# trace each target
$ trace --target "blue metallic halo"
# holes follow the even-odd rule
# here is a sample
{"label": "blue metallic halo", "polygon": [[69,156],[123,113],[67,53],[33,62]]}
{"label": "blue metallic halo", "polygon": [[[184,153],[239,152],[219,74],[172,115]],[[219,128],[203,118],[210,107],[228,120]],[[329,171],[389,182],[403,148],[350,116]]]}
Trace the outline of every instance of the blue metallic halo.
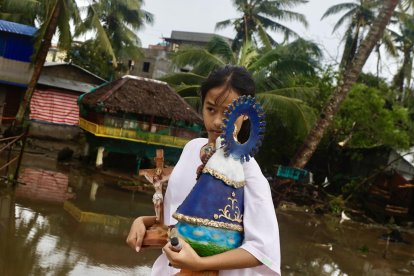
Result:
{"label": "blue metallic halo", "polygon": [[[262,142],[266,123],[264,120],[265,117],[263,108],[256,101],[254,97],[248,96],[240,96],[231,103],[225,112],[224,117],[222,131],[223,129],[223,134],[221,135],[223,148],[224,148],[225,156],[230,156],[235,159],[240,160],[242,164],[245,161],[249,161],[250,157],[256,153]],[[242,144],[234,139],[233,134],[236,120],[243,115],[249,116],[250,124],[250,134],[248,140]]]}

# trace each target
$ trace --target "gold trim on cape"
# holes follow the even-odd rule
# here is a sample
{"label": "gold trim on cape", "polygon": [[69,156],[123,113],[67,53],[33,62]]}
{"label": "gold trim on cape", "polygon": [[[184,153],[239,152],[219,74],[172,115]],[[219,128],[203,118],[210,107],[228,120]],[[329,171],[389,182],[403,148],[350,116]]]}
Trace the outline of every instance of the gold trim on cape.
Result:
{"label": "gold trim on cape", "polygon": [[222,228],[235,231],[242,232],[243,232],[243,226],[234,224],[216,221],[208,219],[200,218],[196,217],[188,216],[176,212],[171,216],[177,220],[196,225],[208,226],[218,228]]}
{"label": "gold trim on cape", "polygon": [[202,173],[208,173],[216,178],[221,180],[228,185],[233,187],[236,188],[240,188],[244,186],[245,186],[245,181],[242,181],[240,182],[229,179],[228,177],[221,173],[213,169],[205,167],[202,171]]}

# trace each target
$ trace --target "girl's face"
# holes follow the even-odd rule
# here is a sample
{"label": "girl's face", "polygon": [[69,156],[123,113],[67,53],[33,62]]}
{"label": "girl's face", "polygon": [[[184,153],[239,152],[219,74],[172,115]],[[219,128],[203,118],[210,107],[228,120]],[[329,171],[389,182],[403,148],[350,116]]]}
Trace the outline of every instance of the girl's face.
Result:
{"label": "girl's face", "polygon": [[[221,129],[224,116],[224,112],[228,105],[232,103],[239,95],[235,91],[231,90],[224,90],[227,89],[223,86],[212,88],[207,92],[204,100],[202,113],[203,115],[204,124],[208,134],[208,143],[215,143],[216,139],[221,135],[222,131]],[[236,122],[237,132],[240,130],[243,119],[241,116]]]}

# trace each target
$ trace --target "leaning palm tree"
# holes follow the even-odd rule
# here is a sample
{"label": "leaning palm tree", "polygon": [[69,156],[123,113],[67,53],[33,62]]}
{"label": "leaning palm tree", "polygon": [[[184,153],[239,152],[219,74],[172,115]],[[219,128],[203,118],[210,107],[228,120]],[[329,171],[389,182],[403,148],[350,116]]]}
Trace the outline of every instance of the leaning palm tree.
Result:
{"label": "leaning palm tree", "polygon": [[63,49],[68,49],[71,44],[71,35],[70,26],[71,22],[76,26],[80,20],[79,11],[75,0],[38,0],[38,13],[36,13],[34,17],[36,21],[40,23],[40,27],[36,35],[35,49],[36,49],[33,60],[33,73],[22,101],[16,116],[15,126],[19,126],[23,123],[24,116],[27,110],[35,87],[38,80],[50,46],[53,35],[54,35],[58,29],[59,37],[59,46]]}
{"label": "leaning palm tree", "polygon": [[269,30],[278,32],[283,34],[287,40],[290,36],[299,37],[298,34],[288,27],[280,23],[279,21],[297,21],[307,27],[308,24],[304,15],[299,13],[294,12],[289,9],[308,2],[307,0],[233,0],[234,5],[241,16],[237,18],[229,19],[216,23],[216,29],[220,29],[232,26],[236,32],[232,47],[234,51],[238,49],[247,41],[258,40],[266,47],[270,49],[272,45],[276,45],[276,42],[268,32]]}
{"label": "leaning palm tree", "polygon": [[141,53],[139,49],[140,43],[137,33],[145,24],[153,24],[154,18],[152,14],[142,9],[143,0],[102,0],[100,1],[95,1],[90,5],[82,9],[86,12],[86,17],[83,23],[77,29],[76,34],[80,35],[90,31],[94,31],[101,42],[103,47],[97,50],[104,50],[111,49],[107,53],[113,56],[113,64],[116,65],[116,58],[121,59],[132,59],[140,57]]}
{"label": "leaning palm tree", "polygon": [[316,149],[325,131],[332,121],[342,102],[347,95],[351,87],[356,81],[360,74],[363,66],[368,58],[372,50],[383,35],[385,29],[395,9],[400,0],[385,0],[380,11],[372,23],[369,31],[351,62],[347,64],[347,66],[343,72],[338,86],[322,112],[318,121],[314,126],[307,137],[302,146],[297,152],[295,158],[292,160],[291,165],[299,168],[303,168],[309,160],[313,153]]}
{"label": "leaning palm tree", "polygon": [[356,0],[358,1],[342,3],[332,6],[326,10],[321,19],[322,20],[330,16],[345,12],[339,19],[335,25],[334,25],[332,33],[336,31],[346,24],[347,24],[343,39],[345,42],[342,58],[340,64],[340,68],[345,68],[349,62],[353,59],[368,27],[371,25],[374,18],[376,9],[380,1],[376,0]]}

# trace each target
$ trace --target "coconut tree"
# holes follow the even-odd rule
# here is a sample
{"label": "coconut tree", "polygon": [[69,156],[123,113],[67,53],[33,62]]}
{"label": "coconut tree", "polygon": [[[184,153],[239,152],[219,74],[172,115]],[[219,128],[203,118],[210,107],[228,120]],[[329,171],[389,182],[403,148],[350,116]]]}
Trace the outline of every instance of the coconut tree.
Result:
{"label": "coconut tree", "polygon": [[[302,145],[298,150],[292,159],[290,165],[299,168],[303,168],[311,158],[322,138],[324,133],[330,125],[341,104],[349,92],[352,86],[357,80],[367,59],[375,46],[382,37],[388,23],[399,1],[400,0],[384,0],[383,4],[377,16],[372,22],[370,29],[366,37],[365,37],[352,60],[348,62],[340,77],[338,85],[331,97],[322,111],[319,118],[308,134]],[[274,194],[274,202],[277,207],[281,200],[288,190],[287,187],[284,191]],[[276,180],[273,187],[280,190],[281,180]]]}
{"label": "coconut tree", "polygon": [[266,47],[270,49],[271,45],[276,45],[276,42],[268,32],[269,30],[278,32],[283,34],[287,40],[290,36],[299,37],[297,33],[288,27],[280,23],[280,21],[296,21],[306,26],[308,25],[305,16],[302,14],[294,12],[289,9],[308,2],[307,0],[233,0],[234,5],[241,16],[237,18],[229,19],[216,23],[216,29],[221,29],[231,26],[235,29],[236,33],[232,46],[233,50],[239,49],[245,41],[259,40]]}
{"label": "coconut tree", "polygon": [[81,25],[77,28],[76,35],[80,35],[90,31],[94,31],[102,45],[101,49],[96,49],[107,52],[107,48],[112,50],[108,53],[113,56],[113,63],[116,64],[115,56],[119,59],[132,59],[140,57],[140,49],[139,51],[140,41],[136,33],[146,24],[153,24],[154,18],[152,14],[142,9],[143,0],[102,0],[98,1],[93,1],[93,3],[83,8],[86,13],[86,17]]}
{"label": "coconut tree", "polygon": [[23,119],[42,69],[50,46],[53,35],[58,31],[59,35],[58,42],[61,48],[66,49],[70,48],[72,38],[70,28],[71,21],[77,26],[80,20],[79,11],[75,0],[52,0],[48,1],[44,0],[39,0],[37,6],[39,12],[35,14],[34,19],[40,23],[40,27],[36,35],[35,49],[36,49],[33,60],[33,73],[22,101],[16,116],[15,126],[21,126]]}
{"label": "coconut tree", "polygon": [[[172,58],[177,67],[189,66],[193,69],[188,73],[177,73],[164,77],[163,80],[168,82],[175,87],[176,91],[198,110],[201,106],[197,93],[201,83],[212,70],[227,64],[234,64],[246,67],[251,73],[255,81],[257,89],[256,96],[263,106],[268,116],[272,118],[272,122],[280,122],[285,127],[291,129],[296,136],[304,138],[315,119],[316,112],[305,103],[307,99],[316,93],[316,87],[288,87],[289,79],[299,75],[313,76],[321,55],[320,49],[313,43],[299,39],[286,45],[279,45],[271,50],[258,49],[254,44],[248,41],[244,43],[240,51],[232,51],[231,46],[220,37],[214,37],[205,49],[191,47],[179,50]],[[264,136],[270,137],[270,134]]]}
{"label": "coconut tree", "polygon": [[0,19],[19,23],[29,25],[35,25],[36,14],[37,15],[39,11],[40,3],[39,1],[31,0],[22,0],[18,1],[8,0],[2,0],[0,3]]}
{"label": "coconut tree", "polygon": [[292,166],[302,168],[306,165],[319,143],[325,131],[332,121],[342,102],[347,95],[351,87],[356,81],[362,70],[362,68],[370,54],[372,50],[383,35],[383,33],[393,13],[395,8],[399,2],[398,0],[385,0],[381,9],[377,16],[374,20],[366,37],[363,41],[352,61],[348,64],[343,73],[339,82],[338,86],[322,112],[319,119],[314,126],[307,137],[302,146],[297,152],[295,157],[292,161]]}
{"label": "coconut tree", "polygon": [[367,29],[371,25],[373,20],[375,17],[375,12],[378,6],[381,1],[375,0],[358,0],[356,1],[337,4],[328,8],[321,18],[322,20],[330,16],[345,12],[339,19],[333,28],[332,34],[333,33],[346,24],[347,24],[343,39],[345,42],[343,53],[340,65],[340,68],[345,68],[349,62],[353,59]]}
{"label": "coconut tree", "polygon": [[411,83],[412,76],[413,62],[414,40],[414,15],[412,10],[410,14],[404,12],[400,12],[396,13],[399,19],[399,32],[390,31],[396,45],[397,50],[402,53],[402,62],[395,75],[393,79],[393,84],[398,90],[401,94],[401,101],[404,101],[405,97],[406,91],[409,87]]}

